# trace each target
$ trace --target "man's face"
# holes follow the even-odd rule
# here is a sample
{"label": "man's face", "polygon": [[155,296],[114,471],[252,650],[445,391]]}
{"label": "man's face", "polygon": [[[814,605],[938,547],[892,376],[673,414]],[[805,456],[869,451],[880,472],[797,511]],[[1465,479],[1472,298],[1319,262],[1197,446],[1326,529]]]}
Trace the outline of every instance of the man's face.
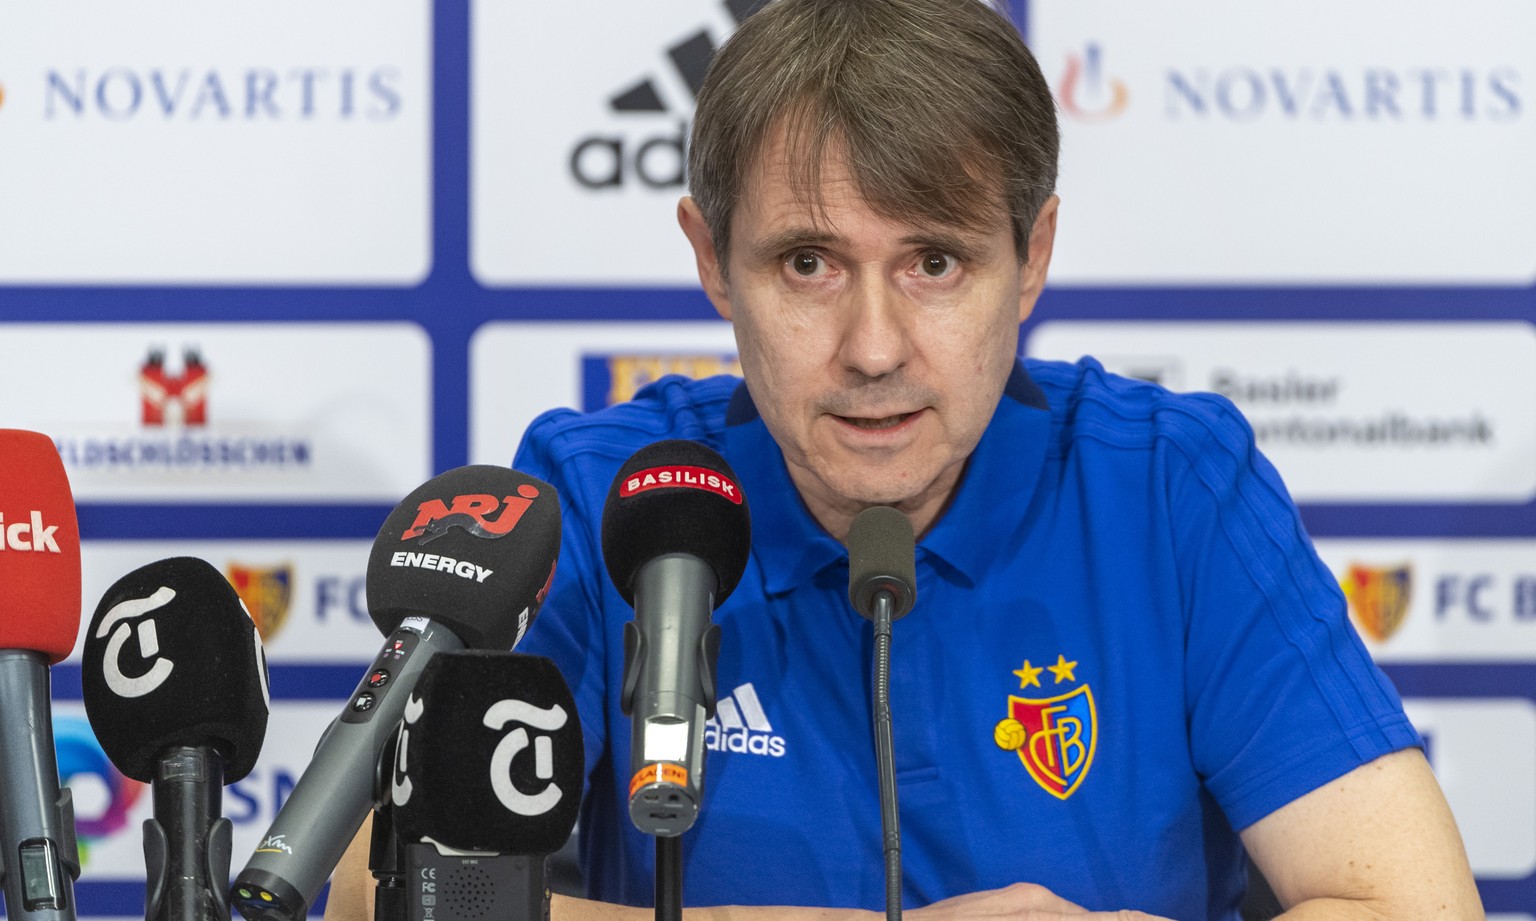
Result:
{"label": "man's face", "polygon": [[870,505],[893,505],[910,515],[919,534],[938,517],[996,407],[1016,354],[1019,323],[1028,315],[1043,283],[1054,231],[1055,198],[1042,213],[1030,242],[1030,259],[1021,265],[1006,212],[981,227],[899,223],[876,213],[865,203],[839,154],[822,163],[819,209],[793,192],[781,142],[769,146],[733,217],[729,258],[723,274],[696,206],[685,198],[678,213],[699,258],[701,278],[718,311],[733,323],[744,374],[755,403],[784,455],[792,478],[814,516],[833,534],[841,538],[853,516]]}

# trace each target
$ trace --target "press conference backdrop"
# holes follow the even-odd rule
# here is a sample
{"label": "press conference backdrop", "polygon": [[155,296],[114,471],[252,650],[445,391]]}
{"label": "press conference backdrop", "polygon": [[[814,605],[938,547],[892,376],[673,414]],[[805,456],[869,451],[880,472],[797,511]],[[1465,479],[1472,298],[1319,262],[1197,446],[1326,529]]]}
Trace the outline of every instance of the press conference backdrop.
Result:
{"label": "press conference backdrop", "polygon": [[[273,723],[259,767],[225,796],[240,860],[250,853],[379,642],[362,595],[368,545],[390,507],[432,474],[466,463],[508,463],[526,423],[545,407],[602,407],[661,374],[733,371],[734,340],[696,288],[690,251],[672,225],[695,89],[714,51],[753,5],[749,0],[560,1],[406,0],[58,0],[0,4],[0,425],[40,430],[56,438],[79,503],[88,606],[119,576],[155,558],[195,554],[224,569],[261,625],[272,665]],[[1461,824],[1490,918],[1536,919],[1536,218],[1536,6],[1519,0],[1257,0],[1013,0],[1008,4],[1056,90],[1064,133],[1060,230],[1050,284],[1023,336],[1026,354],[1069,359],[1096,353],[1111,370],[1232,398],[1289,484],[1369,646],[1402,691]],[[55,669],[59,764],[73,788],[85,855],[79,898],[86,916],[142,915],[141,822],[151,811],[146,789],[113,771],[84,723],[78,663]],[[1042,796],[1021,770],[1018,796]]]}

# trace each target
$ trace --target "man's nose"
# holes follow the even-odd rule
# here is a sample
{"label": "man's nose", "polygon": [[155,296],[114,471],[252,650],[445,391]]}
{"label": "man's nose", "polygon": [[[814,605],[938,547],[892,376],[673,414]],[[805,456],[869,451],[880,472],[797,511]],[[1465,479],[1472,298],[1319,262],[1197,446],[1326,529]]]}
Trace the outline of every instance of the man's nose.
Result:
{"label": "man's nose", "polygon": [[844,324],[839,358],[845,367],[868,378],[879,378],[902,368],[909,360],[912,347],[910,323],[912,307],[891,280],[880,273],[866,273],[848,290],[843,312]]}

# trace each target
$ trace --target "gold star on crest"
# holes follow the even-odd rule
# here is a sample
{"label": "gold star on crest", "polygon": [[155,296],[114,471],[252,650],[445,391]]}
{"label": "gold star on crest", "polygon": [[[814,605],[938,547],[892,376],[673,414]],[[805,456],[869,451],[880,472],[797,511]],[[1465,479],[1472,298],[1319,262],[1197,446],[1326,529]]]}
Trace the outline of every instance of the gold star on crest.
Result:
{"label": "gold star on crest", "polygon": [[1059,654],[1057,663],[1049,668],[1055,678],[1055,683],[1059,684],[1065,681],[1076,681],[1073,671],[1079,662],[1073,661],[1069,662],[1065,660],[1063,655]]}
{"label": "gold star on crest", "polygon": [[1012,673],[1020,678],[1020,689],[1030,686],[1041,687],[1039,677],[1045,667],[1032,666],[1026,658],[1020,670],[1014,670]]}

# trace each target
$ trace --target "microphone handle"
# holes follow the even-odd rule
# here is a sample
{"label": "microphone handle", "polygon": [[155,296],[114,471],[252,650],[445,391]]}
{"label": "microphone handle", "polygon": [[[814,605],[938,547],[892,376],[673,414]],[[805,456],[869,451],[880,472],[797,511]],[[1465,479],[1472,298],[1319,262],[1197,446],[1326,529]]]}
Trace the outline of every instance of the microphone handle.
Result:
{"label": "microphone handle", "polygon": [[343,711],[324,734],[311,761],[233,886],[233,903],[249,921],[272,919],[296,921],[305,917],[373,805],[373,776],[382,748],[393,741],[410,693],[433,654],[465,648],[465,643],[445,627],[424,618],[408,618],[390,636]]}
{"label": "microphone handle", "polygon": [[80,873],[72,804],[68,788],[60,788],[51,718],[49,667],[45,654],[27,650],[0,650],[0,701],[4,701],[5,714],[0,720],[0,843],[4,856],[0,860],[7,914],[14,921],[76,921],[73,880]]}
{"label": "microphone handle", "polygon": [[144,844],[146,871],[146,921],[221,921],[231,916],[227,897],[231,850],[232,823],[222,816],[223,757],[212,745],[172,747],[158,757],[152,784],[153,816],[144,823]]}
{"label": "microphone handle", "polygon": [[715,706],[715,657],[718,651],[719,628],[711,622],[717,579],[714,567],[690,553],[665,554],[643,564],[635,574],[635,619],[626,633],[627,654],[625,688],[632,720],[630,816],[642,833],[668,837],[680,835],[694,823],[701,805],[704,767],[704,722]]}

